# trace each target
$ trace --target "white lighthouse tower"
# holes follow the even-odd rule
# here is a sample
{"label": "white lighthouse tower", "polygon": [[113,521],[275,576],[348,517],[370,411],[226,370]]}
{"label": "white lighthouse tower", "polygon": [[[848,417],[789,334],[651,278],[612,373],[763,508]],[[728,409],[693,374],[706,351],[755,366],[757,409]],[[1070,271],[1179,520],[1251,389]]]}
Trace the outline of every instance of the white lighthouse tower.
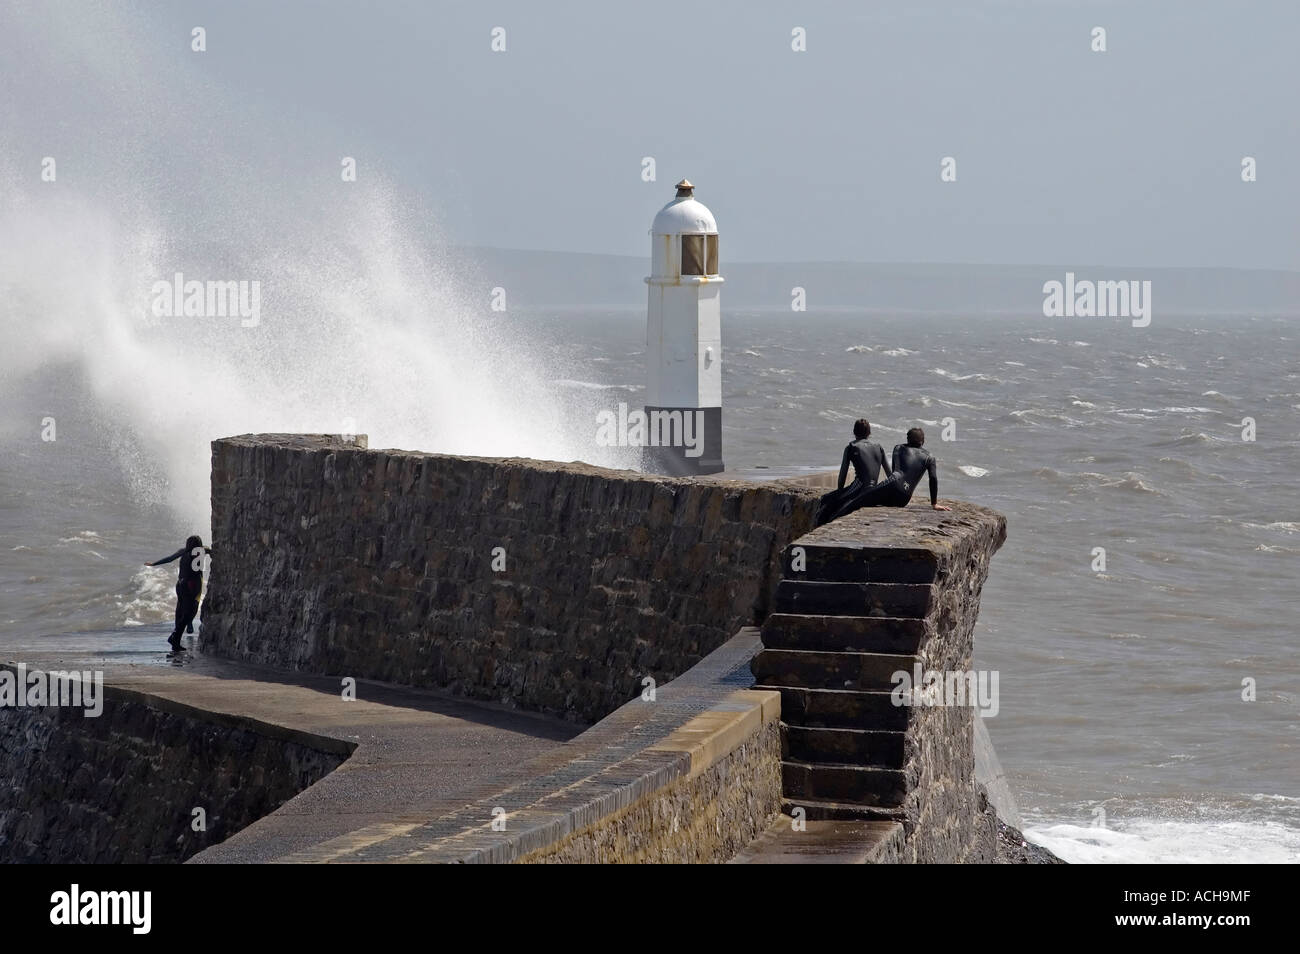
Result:
{"label": "white lighthouse tower", "polygon": [[658,212],[652,224],[652,266],[648,284],[646,413],[648,434],[645,466],[652,471],[679,476],[722,472],[720,290],[724,280],[718,273],[718,232],[711,210],[694,198],[694,185],[684,179],[676,185],[676,197]]}

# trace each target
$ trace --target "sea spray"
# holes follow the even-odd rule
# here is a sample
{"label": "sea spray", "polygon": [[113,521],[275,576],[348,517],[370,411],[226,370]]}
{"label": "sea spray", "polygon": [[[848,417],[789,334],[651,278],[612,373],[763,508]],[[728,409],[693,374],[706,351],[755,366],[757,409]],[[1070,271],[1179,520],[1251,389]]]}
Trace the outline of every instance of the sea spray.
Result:
{"label": "sea spray", "polygon": [[[119,465],[144,503],[170,505],[187,527],[206,533],[209,442],[218,437],[257,431],[368,432],[371,444],[463,454],[570,459],[616,464],[623,460],[591,439],[587,405],[596,399],[553,383],[565,373],[531,339],[525,320],[477,308],[458,277],[442,273],[410,222],[393,209],[388,191],[377,186],[342,199],[329,227],[319,233],[285,213],[275,229],[278,245],[237,236],[199,250],[138,210],[113,210],[101,202],[65,196],[42,206],[17,189],[0,198],[0,321],[8,347],[0,358],[5,388],[38,388],[50,367],[69,366],[95,399],[94,413],[118,434]],[[155,287],[176,275],[259,276],[258,320],[216,321],[183,313],[167,315],[152,307]]]}

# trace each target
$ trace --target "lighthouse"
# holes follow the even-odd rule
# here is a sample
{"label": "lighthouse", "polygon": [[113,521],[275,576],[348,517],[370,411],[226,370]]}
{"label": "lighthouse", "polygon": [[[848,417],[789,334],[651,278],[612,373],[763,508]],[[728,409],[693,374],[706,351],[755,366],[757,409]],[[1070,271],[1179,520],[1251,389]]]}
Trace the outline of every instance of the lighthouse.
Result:
{"label": "lighthouse", "polygon": [[645,468],[675,477],[722,472],[720,291],[723,279],[718,273],[718,233],[712,212],[694,197],[694,186],[685,178],[676,185],[676,197],[659,211],[652,224],[651,275],[645,279],[648,286],[647,331],[646,445]]}

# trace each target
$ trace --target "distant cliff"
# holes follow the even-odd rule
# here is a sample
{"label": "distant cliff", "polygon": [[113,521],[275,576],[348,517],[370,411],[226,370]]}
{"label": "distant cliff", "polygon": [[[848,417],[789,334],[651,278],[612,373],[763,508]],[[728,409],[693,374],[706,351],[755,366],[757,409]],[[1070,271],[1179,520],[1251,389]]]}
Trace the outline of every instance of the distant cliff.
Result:
{"label": "distant cliff", "polygon": [[[1300,272],[1262,269],[1200,268],[1116,268],[1098,262],[1051,265],[993,265],[918,263],[802,262],[730,262],[724,235],[721,272],[725,278],[724,303],[728,309],[776,309],[789,312],[792,287],[806,287],[810,312],[825,309],[862,309],[862,302],[871,302],[873,310],[967,313],[1040,313],[1043,283],[1075,271],[1080,277],[1151,281],[1160,314],[1292,314],[1300,292]],[[478,275],[485,288],[499,285],[508,288],[512,307],[539,308],[594,306],[645,308],[642,279],[649,264],[644,257],[509,249],[452,247],[444,250],[445,261],[460,274]]]}

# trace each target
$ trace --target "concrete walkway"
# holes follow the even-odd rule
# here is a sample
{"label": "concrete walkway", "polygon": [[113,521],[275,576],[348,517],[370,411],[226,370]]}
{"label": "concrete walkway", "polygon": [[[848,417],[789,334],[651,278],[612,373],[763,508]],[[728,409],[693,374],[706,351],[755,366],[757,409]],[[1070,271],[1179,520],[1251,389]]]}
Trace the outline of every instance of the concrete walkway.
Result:
{"label": "concrete walkway", "polygon": [[[775,728],[779,707],[779,695],[745,691],[754,681],[748,665],[759,645],[758,630],[746,627],[685,673],[657,688],[655,700],[633,699],[566,744],[557,747],[521,767],[518,782],[445,814],[412,813],[283,858],[295,863],[506,863],[551,850],[573,832],[590,831],[618,818],[634,804],[649,805],[655,793],[667,790],[680,780],[697,777],[727,757],[738,743],[753,740],[764,721]],[[643,827],[632,826],[599,850],[581,852],[577,860],[619,863],[726,860],[762,830],[761,824],[728,854],[704,831],[696,844],[690,823],[678,828],[669,817],[705,817],[713,802],[724,800],[711,788],[701,800],[674,812],[661,805]],[[744,800],[759,794],[740,769],[726,779],[726,787]],[[776,814],[780,794],[773,745],[771,814]],[[747,815],[728,820],[738,830],[768,818]],[[508,825],[495,832],[489,824],[495,812],[506,812]],[[745,812],[757,803],[746,801]]]}
{"label": "concrete walkway", "polygon": [[[155,706],[198,719],[239,726],[345,756],[344,764],[270,814],[190,859],[191,863],[356,862],[510,860],[522,850],[511,842],[534,840],[571,814],[595,819],[624,788],[646,788],[645,773],[668,772],[678,750],[698,749],[713,720],[730,733],[741,705],[728,695],[753,684],[748,665],[759,645],[757,630],[745,629],[694,669],[660,688],[660,705],[623,707],[592,728],[427,691],[359,681],[356,701],[343,701],[339,678],[302,675],[165,649],[168,623],[135,629],[38,637],[0,649],[0,660],[26,664],[30,669],[103,671],[105,684]],[[903,828],[895,822],[810,820],[797,832],[786,815],[777,815],[731,863],[859,863],[886,860],[897,848]],[[511,805],[511,833],[489,833],[484,823],[497,803]]]}
{"label": "concrete walkway", "polygon": [[344,764],[271,814],[190,860],[194,862],[267,862],[310,849],[329,840],[413,814],[435,819],[526,778],[525,765],[583,731],[580,725],[435,693],[358,680],[355,701],[343,701],[341,679],[289,673],[186,653],[168,656],[165,640],[170,624],[126,630],[39,637],[0,648],[0,659],[42,670],[101,670],[106,685],[138,694],[153,704],[201,718],[243,725],[267,734],[336,752],[353,751]]}

